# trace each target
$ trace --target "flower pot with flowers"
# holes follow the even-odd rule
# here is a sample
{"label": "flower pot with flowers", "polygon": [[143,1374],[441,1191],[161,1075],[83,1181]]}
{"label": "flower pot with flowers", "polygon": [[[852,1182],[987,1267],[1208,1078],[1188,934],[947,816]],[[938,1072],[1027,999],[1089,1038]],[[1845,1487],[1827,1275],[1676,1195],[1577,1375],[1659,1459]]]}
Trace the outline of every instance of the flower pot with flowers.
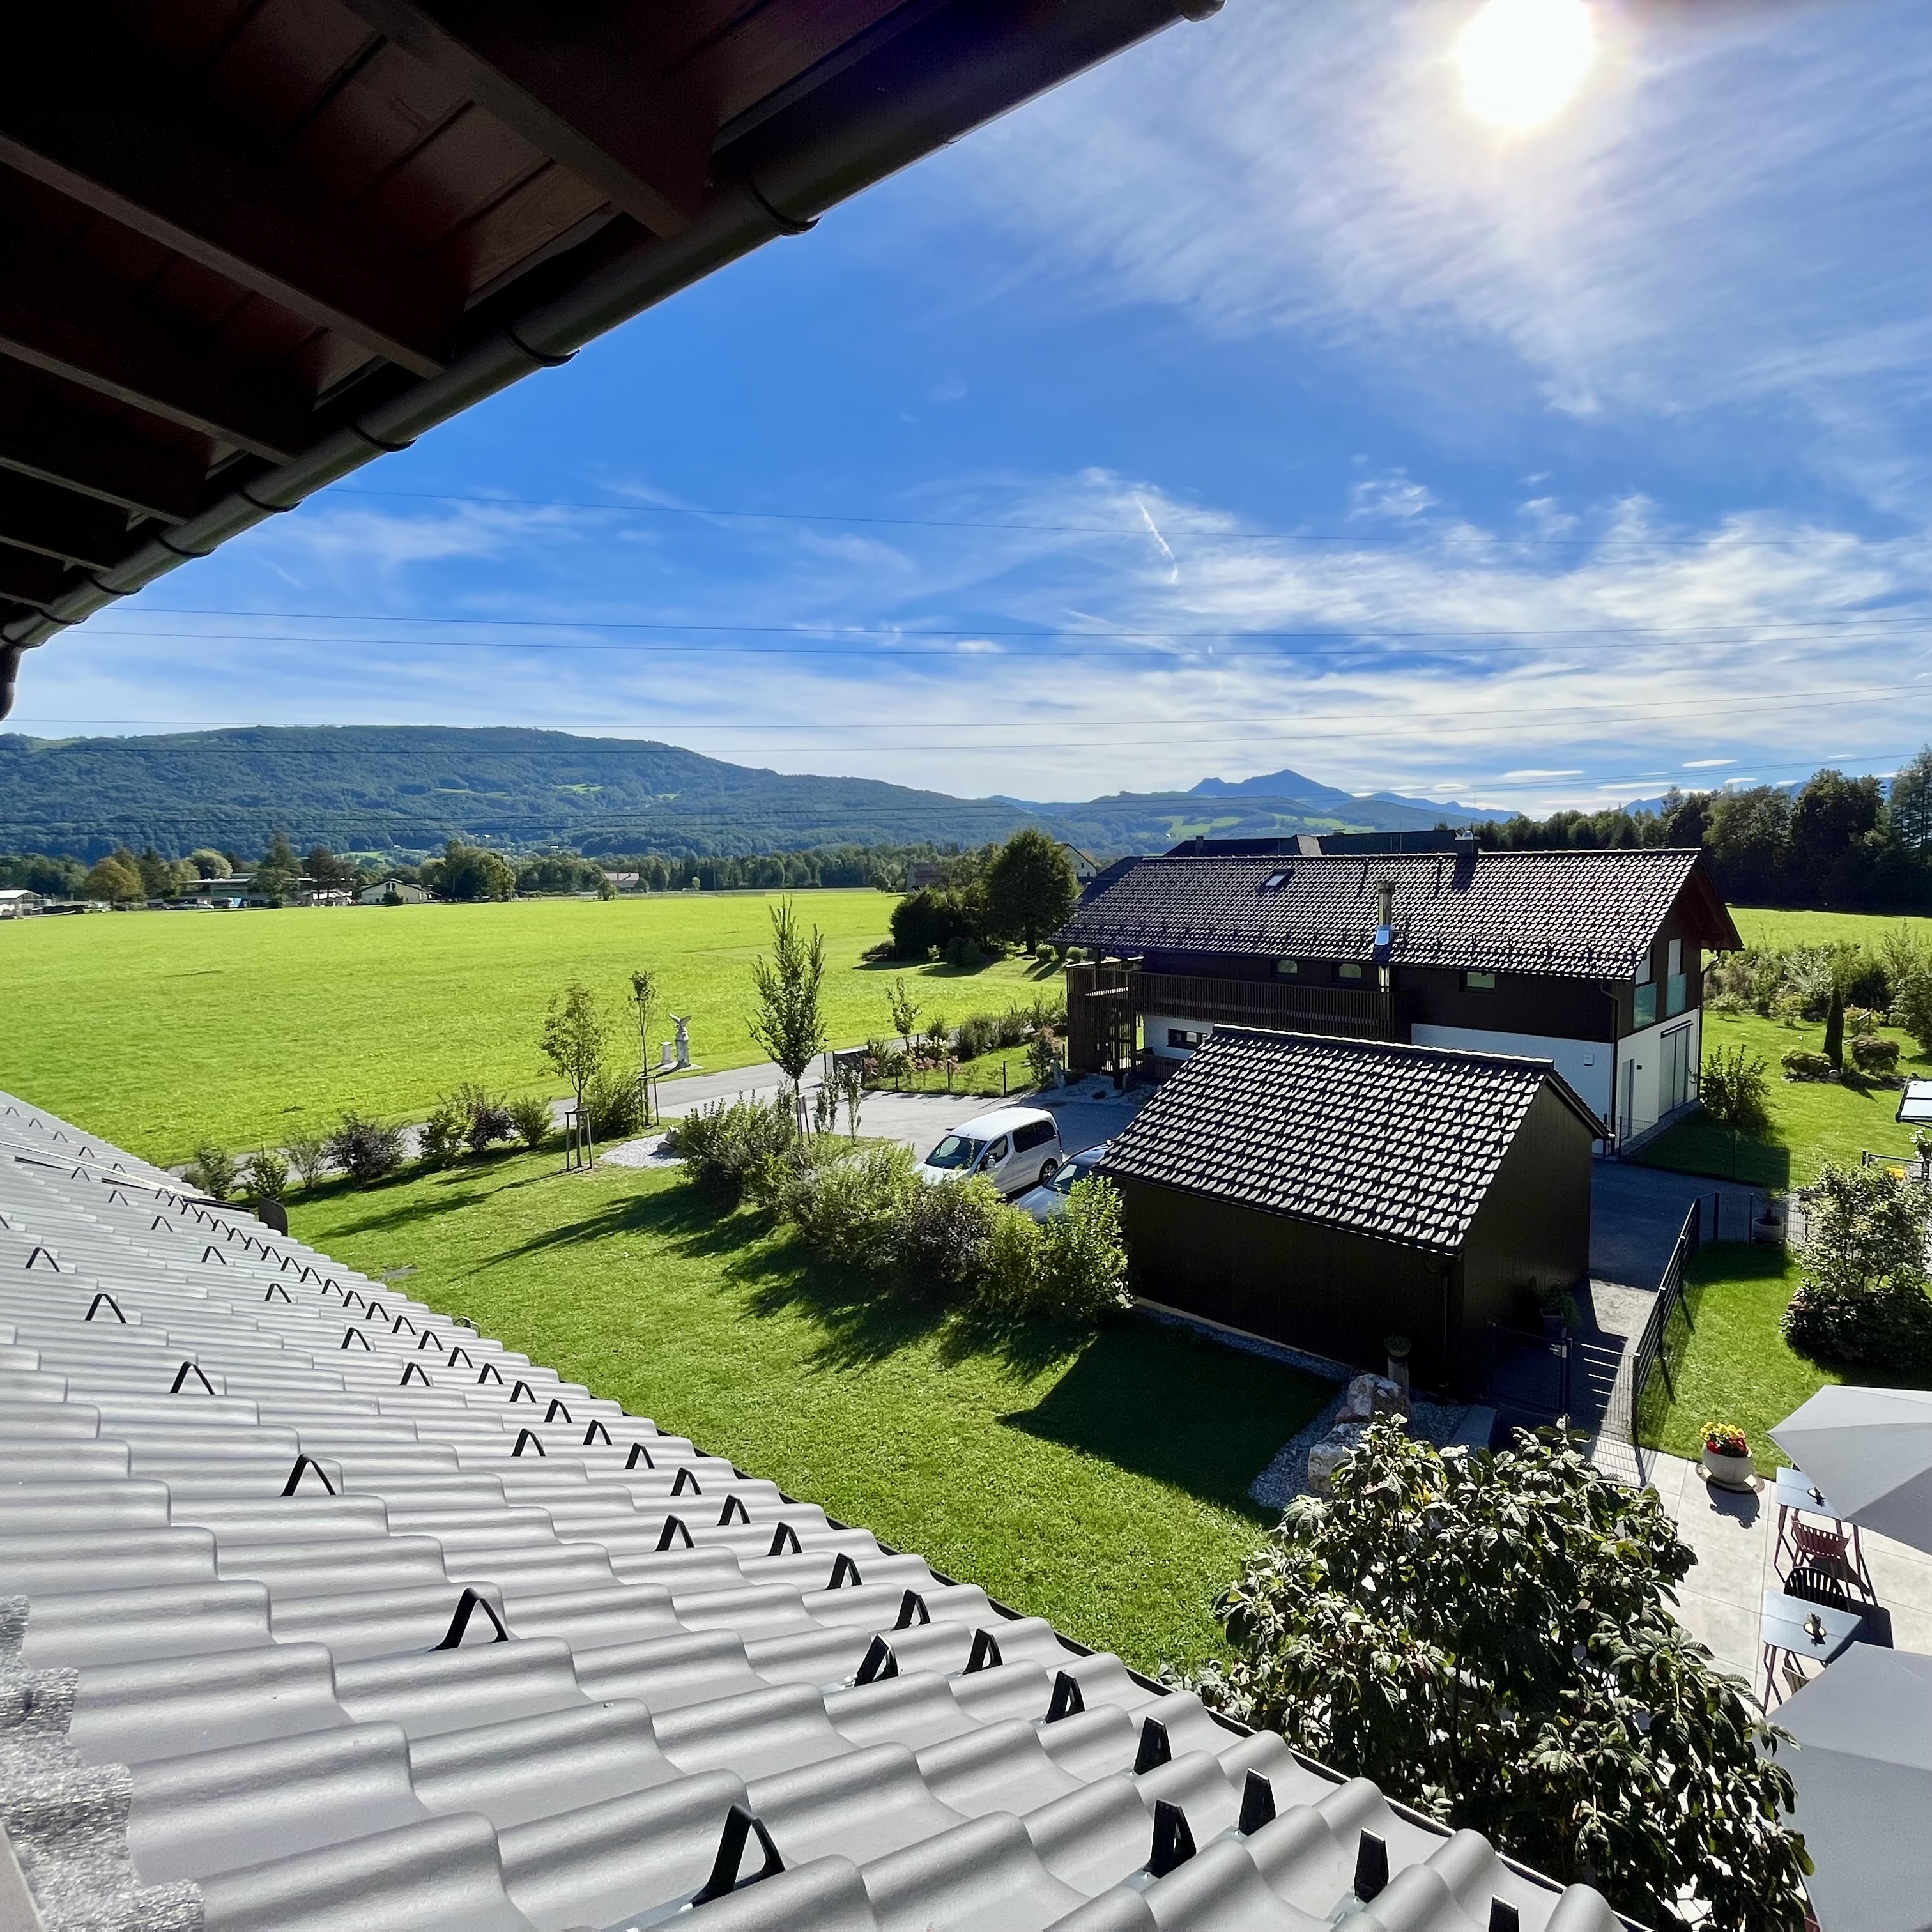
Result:
{"label": "flower pot with flowers", "polygon": [[1735,1490],[1748,1490],[1754,1486],[1754,1460],[1748,1438],[1743,1430],[1729,1424],[1712,1423],[1705,1426],[1701,1464],[1710,1480],[1718,1486]]}

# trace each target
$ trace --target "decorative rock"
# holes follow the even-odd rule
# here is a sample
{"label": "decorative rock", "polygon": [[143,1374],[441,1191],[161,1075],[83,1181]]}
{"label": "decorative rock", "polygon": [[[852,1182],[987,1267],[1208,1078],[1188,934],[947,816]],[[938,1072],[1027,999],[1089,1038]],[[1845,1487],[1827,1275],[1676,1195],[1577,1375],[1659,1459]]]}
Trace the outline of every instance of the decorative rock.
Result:
{"label": "decorative rock", "polygon": [[1354,1377],[1350,1383],[1337,1420],[1346,1423],[1364,1423],[1378,1414],[1394,1414],[1406,1417],[1411,1410],[1408,1391],[1386,1377],[1366,1373]]}
{"label": "decorative rock", "polygon": [[1342,1460],[1360,1446],[1365,1433],[1365,1425],[1360,1422],[1339,1422],[1324,1439],[1309,1451],[1306,1485],[1309,1493],[1323,1497],[1332,1494],[1332,1480],[1336,1467]]}

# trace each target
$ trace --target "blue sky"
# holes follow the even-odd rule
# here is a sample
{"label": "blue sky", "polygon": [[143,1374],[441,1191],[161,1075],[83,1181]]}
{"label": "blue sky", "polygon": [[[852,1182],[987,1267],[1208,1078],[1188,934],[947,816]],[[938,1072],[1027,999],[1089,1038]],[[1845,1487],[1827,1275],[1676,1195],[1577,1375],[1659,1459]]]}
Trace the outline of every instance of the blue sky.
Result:
{"label": "blue sky", "polygon": [[1178,27],[772,246],[278,521],[29,656],[11,729],[50,734],[235,722],[506,722],[658,737],[742,763],[1054,800],[1294,767],[1331,782],[1531,809],[1651,795],[1668,784],[1797,777],[1822,761],[1886,772],[1932,734],[1932,262],[1924,241],[1932,149],[1932,8],[1860,3],[1594,6],[1600,58],[1571,107],[1537,132],[1504,136],[1468,114],[1453,53],[1474,5],[1234,0],[1212,21]]}

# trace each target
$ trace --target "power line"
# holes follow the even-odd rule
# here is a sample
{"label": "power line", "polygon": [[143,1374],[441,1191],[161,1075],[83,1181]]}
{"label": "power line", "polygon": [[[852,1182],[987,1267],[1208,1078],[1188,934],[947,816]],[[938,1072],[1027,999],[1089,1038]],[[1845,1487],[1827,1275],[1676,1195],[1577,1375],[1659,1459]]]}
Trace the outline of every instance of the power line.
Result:
{"label": "power line", "polygon": [[[948,642],[1072,639],[1095,642],[1138,639],[1159,642],[1242,640],[1328,641],[1352,638],[1372,642],[1443,639],[1461,640],[1652,637],[1679,640],[1728,632],[1748,634],[1734,641],[1748,642],[1766,632],[1814,632],[1838,626],[1856,641],[1864,632],[1887,640],[1932,625],[1932,610],[1910,614],[1778,620],[1733,619],[1696,626],[1604,625],[1501,628],[1466,627],[1440,629],[1176,630],[1124,628],[1105,632],[1043,628],[1000,630],[981,626],[929,629],[833,623],[778,625],[622,620],[457,616],[332,612],[245,611],[194,607],[152,606],[116,615],[184,615],[256,621],[440,625],[471,628],[631,631],[712,635],[772,635],[833,638],[857,637]],[[153,638],[236,638],[240,641],[281,641],[255,634],[130,631],[97,630],[93,634]],[[331,637],[286,640],[338,643],[357,640]],[[411,640],[370,640],[374,642],[416,642]]]}
{"label": "power line", "polygon": [[[1144,523],[1130,526],[956,519],[895,518],[868,514],[743,509],[674,505],[536,499],[440,492],[382,490],[337,487],[329,496],[456,503],[491,507],[577,510],[636,516],[681,517],[704,520],[795,522],[883,527],[1132,538],[1144,542],[1156,534]],[[1621,542],[1652,548],[1787,548],[1789,543],[1773,539],[1728,538],[1721,534],[1700,538],[1578,534],[1509,536],[1484,531],[1481,534],[1498,547],[1558,548]],[[1364,532],[1324,532],[1251,530],[1212,530],[1162,524],[1156,534],[1162,541],[1180,538],[1195,540],[1390,545],[1412,542],[1414,531],[1378,534]]]}
{"label": "power line", "polygon": [[[1391,722],[1385,711],[1372,713],[1292,713],[1260,722],[1298,725],[1312,733],[1343,726],[1373,726],[1379,739],[1405,739],[1419,734],[1436,740],[1468,730],[1494,730],[1493,720],[1450,714],[1438,718]],[[1511,708],[1509,718],[1594,717],[1607,722],[1670,719],[1710,706],[1708,698],[1698,697],[1647,704],[1612,703]],[[751,745],[716,746],[714,751],[744,752],[811,749],[911,753],[1095,749],[1090,738],[1062,738],[1054,740],[1027,740],[995,745],[934,743],[813,747]],[[1754,700],[1753,716],[1797,710],[1834,709],[1872,703],[1922,687],[1898,685],[1787,693],[1780,701]],[[1254,734],[1235,738],[1174,740],[1171,732],[1197,724],[1234,724],[1250,719],[1218,718],[1165,722],[1160,738],[1107,740],[1107,748],[1208,746],[1264,742]],[[671,724],[668,729],[770,730],[892,729],[899,721],[883,721],[875,726],[793,725],[741,720],[718,726]],[[244,722],[146,719],[70,719],[52,721],[73,724],[164,724],[181,729],[251,728]],[[1138,724],[1146,721],[1138,715],[1126,720],[1054,720],[1053,728],[1100,728],[1118,722]],[[610,730],[615,721],[607,718],[578,723],[549,720],[544,729]],[[946,729],[1014,728],[1010,718],[986,725],[961,724]]]}

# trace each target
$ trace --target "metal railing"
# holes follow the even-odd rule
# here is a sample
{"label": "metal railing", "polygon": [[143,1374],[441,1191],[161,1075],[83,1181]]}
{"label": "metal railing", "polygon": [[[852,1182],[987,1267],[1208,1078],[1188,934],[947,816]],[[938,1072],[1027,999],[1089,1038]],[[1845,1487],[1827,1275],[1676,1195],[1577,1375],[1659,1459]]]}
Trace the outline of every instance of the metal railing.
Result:
{"label": "metal railing", "polygon": [[1176,974],[1137,971],[1127,975],[1126,982],[1136,1013],[1166,1015],[1216,1022],[1375,1039],[1394,1038],[1392,998],[1382,992],[1301,986],[1286,980],[1245,980],[1198,974]]}
{"label": "metal railing", "polygon": [[1657,1296],[1634,1353],[1629,1388],[1628,1432],[1633,1448],[1639,1446],[1662,1406],[1676,1399],[1676,1376],[1694,1328],[1694,1311],[1685,1279],[1688,1264],[1702,1245],[1702,1198],[1690,1204],[1660,1282]]}

